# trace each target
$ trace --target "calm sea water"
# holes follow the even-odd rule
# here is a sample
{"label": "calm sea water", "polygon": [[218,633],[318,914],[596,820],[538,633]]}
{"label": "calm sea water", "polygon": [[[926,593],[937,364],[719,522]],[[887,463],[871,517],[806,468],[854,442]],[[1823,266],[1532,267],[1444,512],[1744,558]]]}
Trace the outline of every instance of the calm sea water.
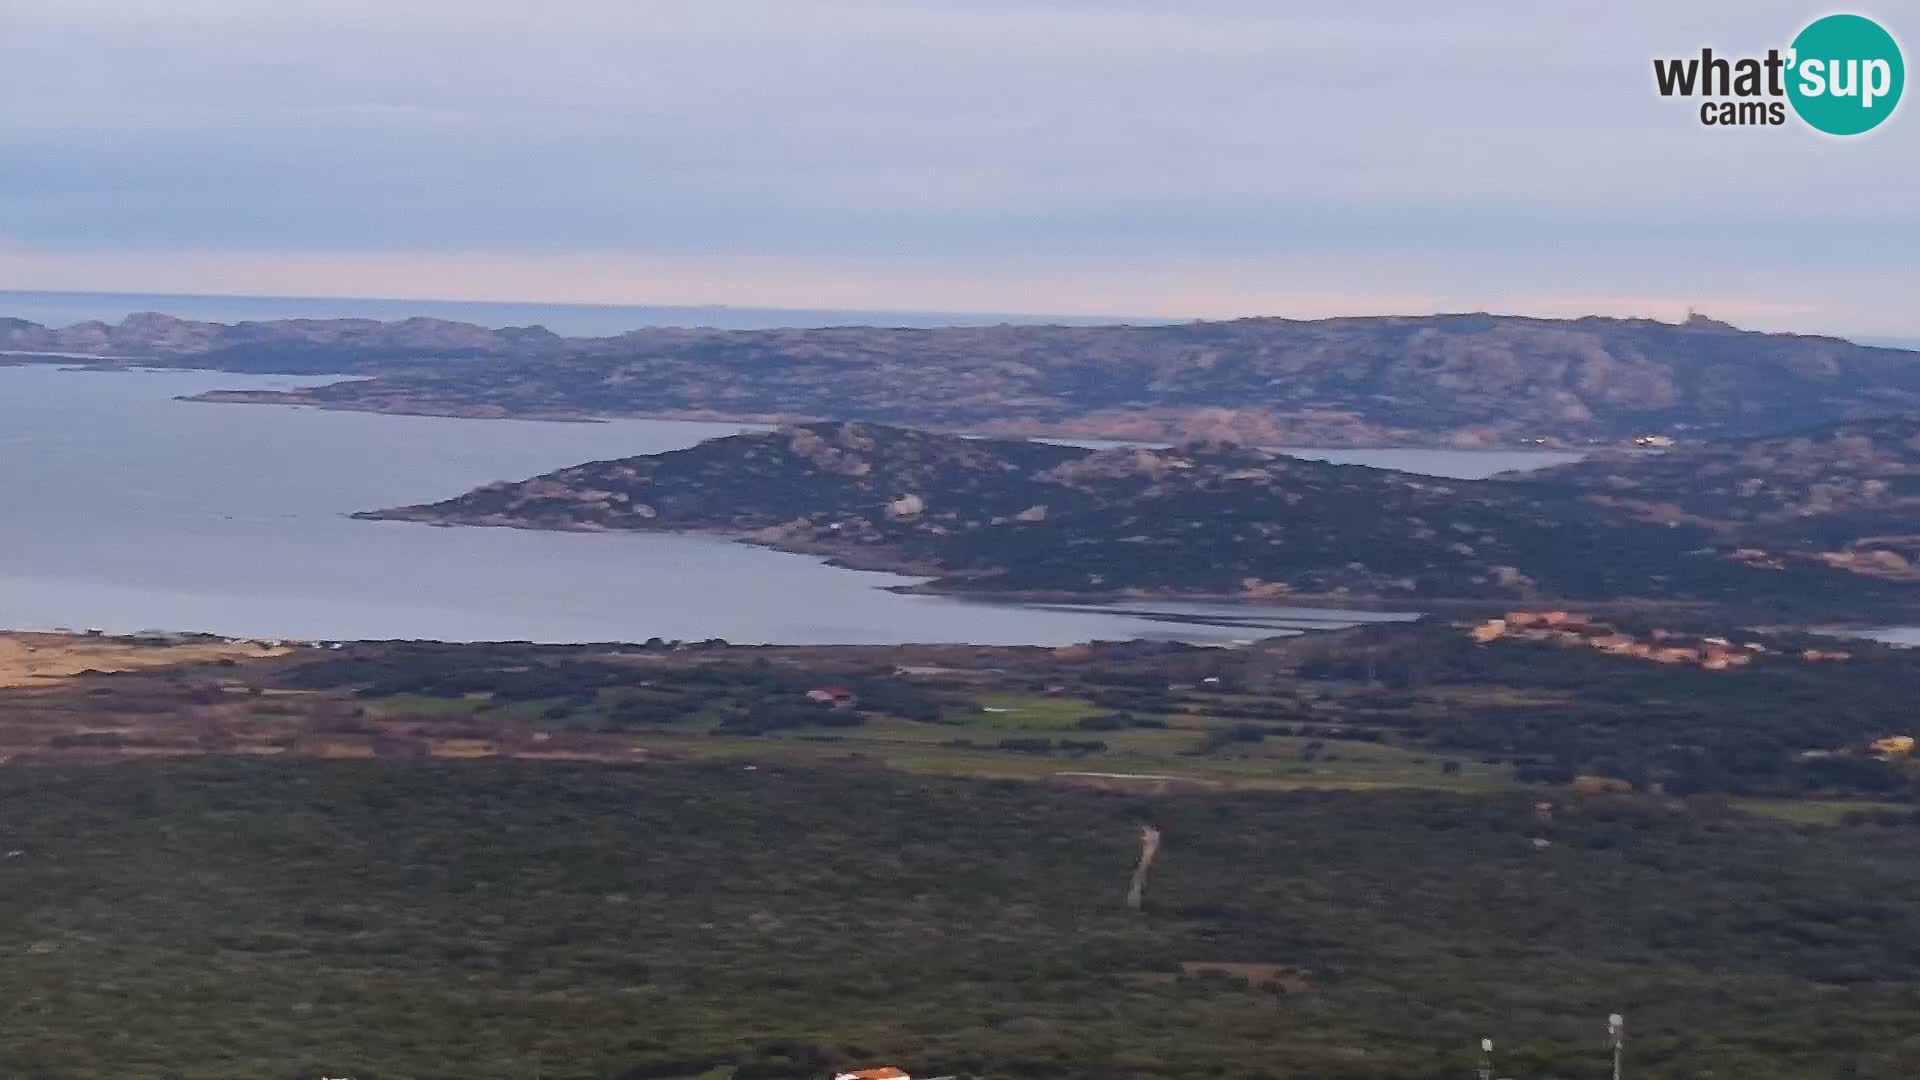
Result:
{"label": "calm sea water", "polygon": [[[736,642],[888,643],[914,641],[1046,644],[1139,637],[1220,640],[1339,625],[1382,615],[1219,604],[1132,604],[1106,608],[1016,605],[897,595],[881,588],[914,579],[836,569],[810,558],[701,538],[466,529],[349,520],[352,511],[446,497],[492,480],[517,479],[577,462],[668,450],[739,430],[736,425],[637,420],[584,424],[389,416],[294,408],[187,403],[174,397],[213,388],[282,388],[320,380],[189,372],[92,372],[23,365],[0,372],[0,626],[194,630],[273,637],[576,641],[724,638]],[[1476,474],[1562,456],[1391,451],[1339,451],[1345,460]]]}
{"label": "calm sea water", "polygon": [[1823,632],[1832,633],[1841,636],[1853,636],[1909,648],[1920,647],[1920,626],[1896,626],[1864,628],[1845,627],[1835,628],[1818,628]]}
{"label": "calm sea water", "polygon": [[[1453,478],[1480,479],[1505,471],[1525,471],[1579,460],[1586,456],[1580,452],[1500,449],[1480,450],[1467,449],[1385,448],[1363,449],[1316,447],[1270,447],[1294,456],[1340,464],[1352,464]],[[1162,446],[1166,443],[1129,443],[1106,440],[1042,439],[1061,445],[1114,448],[1130,445]]]}

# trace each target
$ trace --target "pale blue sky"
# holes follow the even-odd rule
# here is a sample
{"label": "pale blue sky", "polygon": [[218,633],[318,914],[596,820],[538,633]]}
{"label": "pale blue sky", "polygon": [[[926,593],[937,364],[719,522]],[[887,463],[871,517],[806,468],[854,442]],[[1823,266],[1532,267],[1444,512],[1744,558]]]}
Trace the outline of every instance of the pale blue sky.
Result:
{"label": "pale blue sky", "polygon": [[[1920,124],[1910,103],[1871,137],[1834,141],[1799,127],[1715,130],[1652,90],[1651,58],[1782,46],[1823,7],[1759,0],[1718,3],[1365,2],[1058,0],[336,0],[5,0],[0,18],[0,287],[1211,315],[1451,310],[1678,315],[1689,305],[1760,328],[1918,334]],[[1859,7],[1911,41],[1900,12]]]}

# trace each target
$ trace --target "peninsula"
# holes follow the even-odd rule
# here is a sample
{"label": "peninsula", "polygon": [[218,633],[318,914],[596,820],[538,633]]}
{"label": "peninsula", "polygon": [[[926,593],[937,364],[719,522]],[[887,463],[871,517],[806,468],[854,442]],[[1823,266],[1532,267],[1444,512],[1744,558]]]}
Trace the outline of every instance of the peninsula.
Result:
{"label": "peninsula", "polygon": [[1716,604],[1790,603],[1826,606],[1907,601],[1909,585],[1809,550],[1762,560],[1706,522],[1648,519],[1567,479],[1466,481],[1320,462],[1222,442],[1100,450],[1044,443],[961,438],[872,424],[820,423],[735,435],[669,453],[584,464],[520,482],[492,484],[447,501],[364,513],[370,519],[554,529],[710,532],[793,551],[826,555],[843,565],[929,576],[929,590],[965,592],[1220,596],[1428,602],[1446,600],[1653,600]]}

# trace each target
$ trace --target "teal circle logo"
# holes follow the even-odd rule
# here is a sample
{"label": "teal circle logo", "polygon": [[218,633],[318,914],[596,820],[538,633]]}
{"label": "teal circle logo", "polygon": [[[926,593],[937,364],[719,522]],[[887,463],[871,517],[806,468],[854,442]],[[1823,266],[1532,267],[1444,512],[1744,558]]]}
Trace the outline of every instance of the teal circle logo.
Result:
{"label": "teal circle logo", "polygon": [[1859,15],[1837,14],[1820,18],[1803,29],[1792,43],[1787,95],[1796,113],[1810,126],[1829,135],[1844,136],[1861,134],[1881,124],[1897,107],[1904,85],[1904,63],[1896,40],[1876,22]]}

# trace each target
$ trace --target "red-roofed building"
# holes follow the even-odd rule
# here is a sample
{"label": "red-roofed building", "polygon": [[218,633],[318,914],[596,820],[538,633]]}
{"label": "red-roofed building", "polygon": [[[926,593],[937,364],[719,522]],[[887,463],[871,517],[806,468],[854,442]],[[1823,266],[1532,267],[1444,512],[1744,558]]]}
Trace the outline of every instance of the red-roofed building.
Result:
{"label": "red-roofed building", "polygon": [[822,687],[809,690],[806,695],[807,700],[815,703],[831,705],[836,708],[849,707],[855,703],[856,697],[851,689],[837,687]]}
{"label": "red-roofed building", "polygon": [[911,1080],[909,1074],[895,1067],[889,1066],[850,1072],[838,1073],[833,1080]]}

